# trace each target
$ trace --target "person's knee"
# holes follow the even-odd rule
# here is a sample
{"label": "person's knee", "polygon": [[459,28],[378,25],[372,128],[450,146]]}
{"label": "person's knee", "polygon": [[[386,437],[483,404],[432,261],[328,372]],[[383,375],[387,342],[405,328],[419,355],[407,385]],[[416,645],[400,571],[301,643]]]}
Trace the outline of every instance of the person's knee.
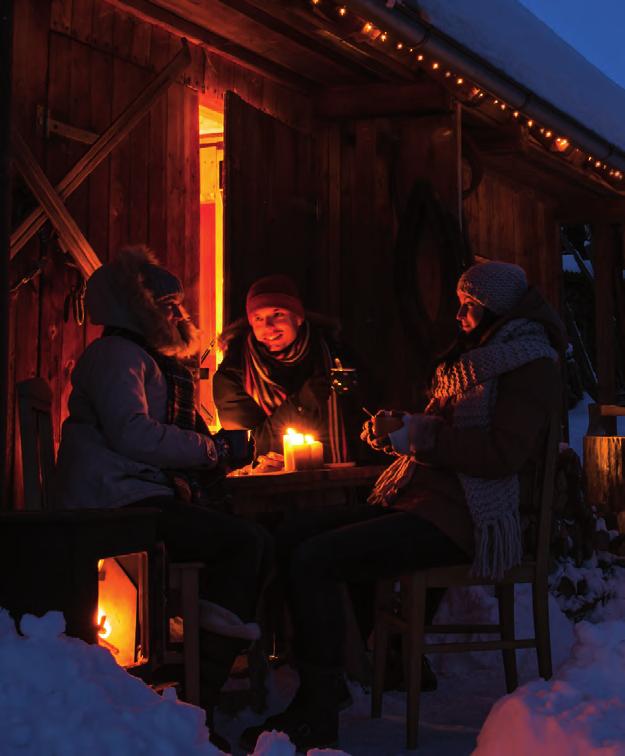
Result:
{"label": "person's knee", "polygon": [[289,582],[293,585],[301,584],[313,579],[319,578],[330,573],[332,569],[332,555],[324,545],[321,539],[312,539],[302,543],[292,551],[288,567]]}
{"label": "person's knee", "polygon": [[260,571],[262,566],[272,562],[275,550],[273,538],[263,527],[251,521],[241,520],[236,536],[236,545],[232,545],[238,554],[254,562]]}

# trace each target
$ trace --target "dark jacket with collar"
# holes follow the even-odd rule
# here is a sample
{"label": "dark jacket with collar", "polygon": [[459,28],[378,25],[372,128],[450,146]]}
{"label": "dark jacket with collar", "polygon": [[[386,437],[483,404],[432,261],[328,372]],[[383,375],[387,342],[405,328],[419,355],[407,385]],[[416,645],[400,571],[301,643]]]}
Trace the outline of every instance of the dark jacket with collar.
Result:
{"label": "dark jacket with collar", "polygon": [[[333,359],[338,357],[344,367],[355,367],[354,360],[338,337],[339,329],[335,321],[313,313],[306,314],[311,327],[311,346],[308,354],[300,363],[290,366],[277,364],[272,367],[271,377],[287,392],[286,400],[268,416],[245,389],[243,349],[251,329],[244,319],[237,321],[224,332],[222,340],[225,356],[214,377],[213,394],[221,425],[226,429],[252,429],[258,455],[271,451],[283,453],[282,437],[287,427],[314,434],[324,445],[325,460],[330,462],[328,424],[326,402],[317,403],[304,388],[309,377],[326,374],[321,346],[322,337],[328,346]],[[350,458],[357,460],[368,453],[360,439],[362,393],[357,390],[340,398]],[[362,371],[358,370],[359,378],[362,379]]]}

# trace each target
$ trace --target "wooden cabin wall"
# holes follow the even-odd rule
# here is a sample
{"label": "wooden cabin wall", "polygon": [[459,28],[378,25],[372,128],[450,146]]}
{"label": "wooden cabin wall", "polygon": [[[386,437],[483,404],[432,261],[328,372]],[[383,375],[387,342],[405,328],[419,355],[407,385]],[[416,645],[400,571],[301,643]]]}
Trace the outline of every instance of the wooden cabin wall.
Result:
{"label": "wooden cabin wall", "polygon": [[513,184],[501,176],[486,172],[476,191],[464,200],[464,216],[465,228],[474,254],[491,259],[497,259],[518,264],[524,268],[531,283],[537,286],[553,305],[559,310],[561,289],[561,254],[559,236],[559,227],[552,213],[547,199],[539,193]]}
{"label": "wooden cabin wall", "polygon": [[458,168],[456,158],[456,133],[454,113],[440,115],[358,119],[323,123],[318,130],[318,167],[320,184],[323,188],[320,199],[319,222],[325,228],[317,272],[320,309],[340,317],[345,339],[365,366],[376,395],[372,398],[387,406],[406,407],[416,399],[416,385],[424,366],[415,364],[410,337],[400,320],[395,293],[393,253],[399,220],[414,182],[419,179],[431,182],[443,205],[458,216]]}
{"label": "wooden cabin wall", "polygon": [[[237,92],[253,104],[293,125],[301,125],[308,115],[305,100],[258,75],[192,45],[193,62],[180,81],[172,85],[144,119],[67,201],[68,208],[101,260],[106,262],[123,243],[148,243],[163,262],[181,277],[186,287],[186,301],[194,317],[198,310],[199,250],[198,100],[200,96],[214,103],[221,100],[227,88]],[[43,131],[41,108],[48,108],[54,120],[100,134],[180,49],[180,39],[159,27],[125,14],[102,0],[22,0],[14,6],[14,122],[53,183],[57,183],[88,148],[84,145]],[[47,257],[42,273],[16,291],[11,300],[10,349],[11,380],[6,474],[7,488],[2,493],[6,508],[22,508],[22,481],[19,427],[15,404],[15,382],[37,375],[44,377],[52,386],[54,436],[57,444],[70,390],[70,374],[79,355],[101,329],[87,323],[79,326],[71,316],[64,318],[65,298],[79,280],[70,258],[36,237],[12,260],[12,278],[16,282],[34,270],[42,255]],[[18,224],[33,207],[33,201],[18,175],[14,181],[14,225]]]}

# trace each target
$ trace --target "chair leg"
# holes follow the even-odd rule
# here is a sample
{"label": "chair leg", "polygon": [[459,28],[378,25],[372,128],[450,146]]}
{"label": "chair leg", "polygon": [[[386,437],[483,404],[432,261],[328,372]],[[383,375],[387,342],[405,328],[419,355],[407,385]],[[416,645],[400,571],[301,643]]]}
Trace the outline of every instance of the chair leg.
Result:
{"label": "chair leg", "polygon": [[393,585],[393,580],[381,580],[377,582],[376,593],[373,663],[373,676],[371,702],[371,718],[377,718],[381,717],[383,691],[384,687],[388,640],[388,625],[386,614],[391,608]]}
{"label": "chair leg", "polygon": [[552,677],[552,665],[549,620],[548,599],[548,588],[546,582],[541,581],[540,585],[536,582],[532,584],[533,606],[533,614],[539,673],[546,681]]}
{"label": "chair leg", "polygon": [[407,583],[408,595],[408,604],[406,612],[407,626],[407,654],[408,658],[407,699],[407,749],[411,750],[417,747],[418,737],[419,713],[424,637],[426,598],[426,587],[424,574],[417,572],[409,576]]}
{"label": "chair leg", "polygon": [[200,698],[199,671],[199,593],[197,568],[183,569],[181,576],[181,593],[182,613],[184,629],[183,644],[184,676],[185,699],[189,703],[199,706]]}
{"label": "chair leg", "polygon": [[[514,584],[498,586],[499,619],[501,627],[501,636],[502,640],[515,640],[515,615],[514,592]],[[518,678],[515,649],[503,649],[502,652],[507,693],[512,693],[518,686]]]}

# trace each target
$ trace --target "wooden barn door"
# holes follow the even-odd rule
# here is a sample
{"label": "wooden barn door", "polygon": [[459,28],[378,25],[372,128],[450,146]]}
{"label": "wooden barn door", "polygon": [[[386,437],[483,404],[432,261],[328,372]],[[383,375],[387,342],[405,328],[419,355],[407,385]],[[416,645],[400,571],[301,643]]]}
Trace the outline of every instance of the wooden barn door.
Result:
{"label": "wooden barn door", "polygon": [[225,323],[243,315],[246,290],[254,280],[266,274],[287,273],[296,281],[305,303],[313,306],[318,293],[315,289],[314,251],[316,247],[316,200],[313,185],[312,136],[290,127],[253,107],[231,92],[227,92],[225,99],[224,251],[224,291]]}

